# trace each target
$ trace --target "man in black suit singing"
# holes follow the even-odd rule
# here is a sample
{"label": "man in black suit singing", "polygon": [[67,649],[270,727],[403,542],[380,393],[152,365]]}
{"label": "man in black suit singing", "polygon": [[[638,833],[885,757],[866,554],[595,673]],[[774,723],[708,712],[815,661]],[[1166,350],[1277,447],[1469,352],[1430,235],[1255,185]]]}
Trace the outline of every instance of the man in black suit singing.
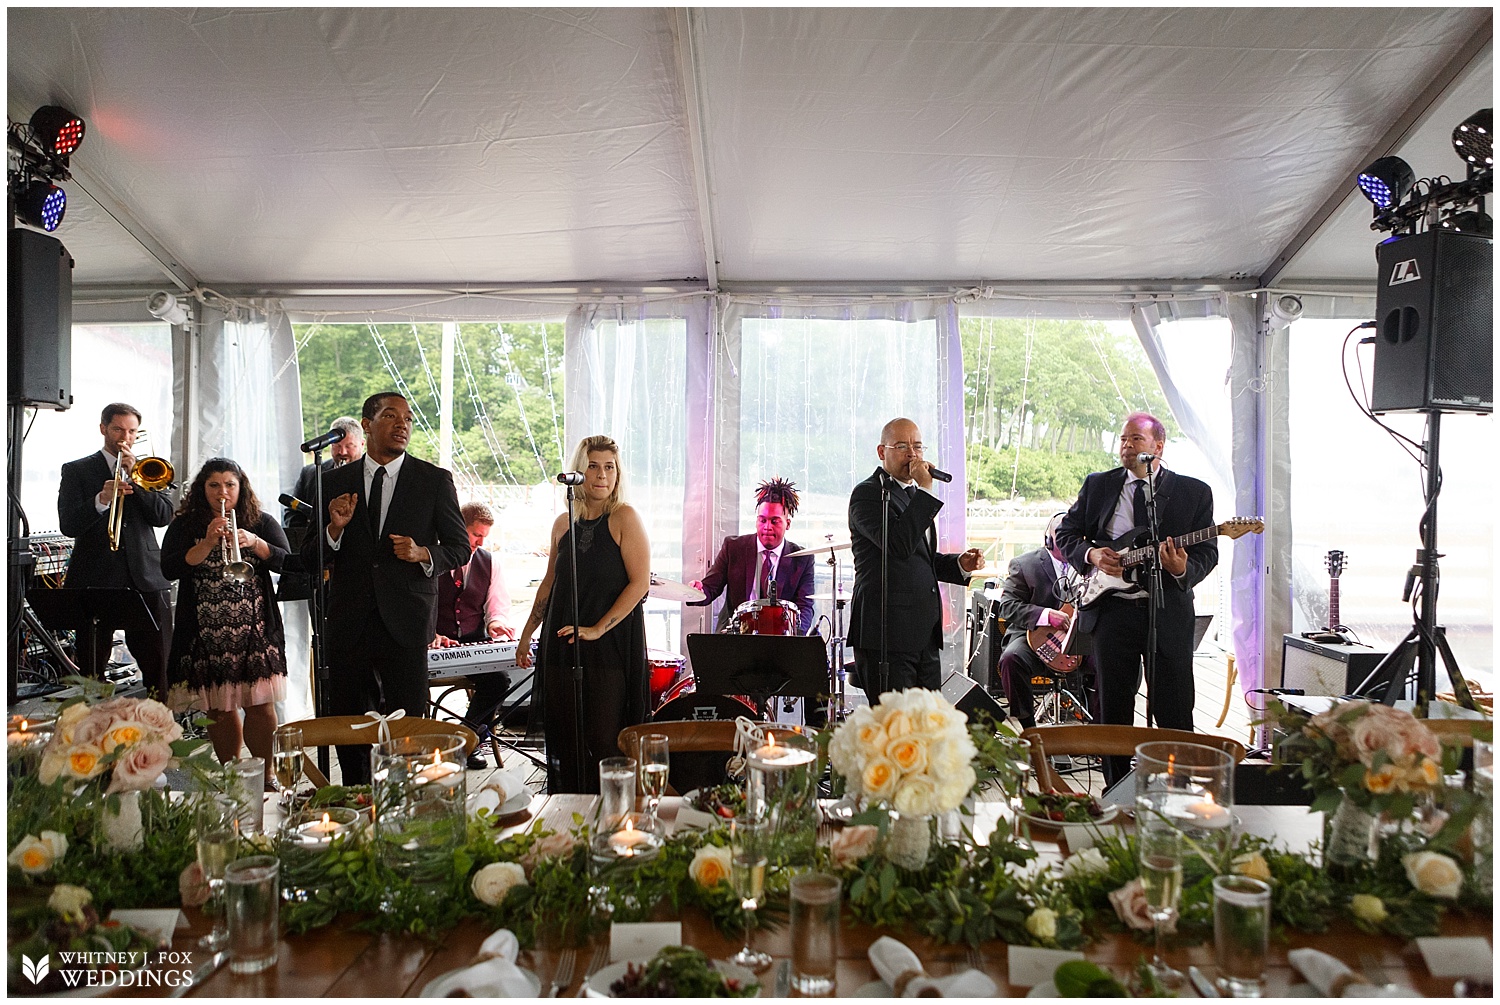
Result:
{"label": "man in black suit singing", "polygon": [[1065,514],[1059,513],[1053,516],[1044,532],[1044,547],[1018,556],[1011,561],[999,604],[999,615],[1005,622],[1004,648],[999,663],[1000,674],[1010,712],[1026,729],[1035,726],[1035,701],[1031,681],[1034,676],[1057,676],[1056,672],[1046,667],[1029,644],[1027,632],[1040,627],[1067,628],[1072,617],[1060,608],[1067,602],[1066,589],[1069,567],[1055,539],[1056,530]]}
{"label": "man in black suit singing", "polygon": [[728,593],[716,625],[716,631],[722,631],[740,605],[750,600],[769,598],[773,583],[778,599],[794,603],[799,610],[796,633],[805,635],[812,625],[814,614],[813,599],[815,561],[813,556],[787,557],[792,553],[802,548],[785,537],[800,502],[794,484],[779,478],[760,483],[756,490],[756,533],[727,537],[703,580],[691,584],[705,593],[705,599],[692,604],[699,607],[710,604],[722,593]]}
{"label": "man in black suit singing", "polygon": [[[966,586],[970,575],[985,564],[978,548],[959,554],[938,553],[934,521],[943,504],[933,492],[932,466],[924,458],[919,429],[910,419],[897,418],[884,425],[877,451],[882,466],[853,489],[848,510],[855,570],[855,579],[848,631],[860,684],[872,705],[879,704],[882,623],[885,627],[890,673],[883,691],[898,691],[915,687],[938,690],[942,685],[939,652],[942,646],[943,622],[939,581]],[[882,482],[888,482],[886,605],[882,613]]]}
{"label": "man in black suit singing", "polygon": [[[102,450],[62,465],[57,509],[61,531],[75,540],[64,583],[65,588],[126,588],[138,591],[156,622],[156,631],[126,631],[126,643],[141,672],[145,687],[163,699],[168,689],[167,666],[172,634],[169,583],[161,574],[159,546],[154,528],[168,525],[174,508],[168,492],[140,490],[128,477],[136,461],[132,448],[141,423],[141,412],[127,403],[111,403],[101,411]],[[84,668],[101,677],[108,660],[117,624],[104,618],[99,625],[95,653],[78,657]],[[118,550],[111,549],[106,518],[116,486],[114,476],[118,467],[123,516]]]}
{"label": "man in black suit singing", "polygon": [[[1089,475],[1056,532],[1056,541],[1072,566],[1082,573],[1122,574],[1120,554],[1108,544],[1147,524],[1145,493],[1146,476],[1151,473],[1161,540],[1158,550],[1164,596],[1158,609],[1155,678],[1148,687],[1148,703],[1156,725],[1192,731],[1195,696],[1193,669],[1194,587],[1217,565],[1218,549],[1215,538],[1183,550],[1172,538],[1212,525],[1212,490],[1204,482],[1166,470],[1160,465],[1166,437],[1161,422],[1146,412],[1127,416],[1119,441],[1120,468]],[[1143,584],[1104,596],[1079,613],[1079,629],[1091,634],[1102,723],[1133,724],[1135,699],[1142,680],[1150,599]],[[1105,758],[1106,781],[1111,784],[1130,770],[1128,757]],[[1142,453],[1155,459],[1142,462]]]}
{"label": "man in black suit singing", "polygon": [[[330,712],[337,715],[360,715],[372,709],[387,714],[403,708],[409,716],[425,716],[428,705],[427,647],[435,635],[438,577],[466,564],[471,551],[450,472],[406,454],[414,416],[404,396],[384,391],[365,400],[361,422],[368,448],[362,463],[345,465],[323,476],[328,519],[319,521],[331,574],[327,615]],[[368,747],[340,746],[338,752],[345,785],[370,781]],[[301,549],[305,567],[316,568],[316,535],[309,534]]]}

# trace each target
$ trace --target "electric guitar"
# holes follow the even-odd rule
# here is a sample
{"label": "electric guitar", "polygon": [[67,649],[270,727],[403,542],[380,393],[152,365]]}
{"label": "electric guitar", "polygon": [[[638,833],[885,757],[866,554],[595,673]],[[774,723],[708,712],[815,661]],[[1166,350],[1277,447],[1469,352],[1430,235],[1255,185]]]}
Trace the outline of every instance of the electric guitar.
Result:
{"label": "electric guitar", "polygon": [[[1138,544],[1143,541],[1149,542],[1149,529],[1137,527],[1113,542],[1095,542],[1093,547],[1107,547],[1119,552],[1123,576],[1112,576],[1096,568],[1085,578],[1078,605],[1079,609],[1087,609],[1107,596],[1133,590],[1140,582],[1145,563],[1157,552],[1153,543]],[[1262,533],[1265,527],[1260,517],[1234,517],[1222,523],[1181,535],[1170,535],[1179,547],[1186,548],[1218,536],[1236,539],[1248,533]]]}
{"label": "electric guitar", "polygon": [[1080,655],[1067,655],[1066,651],[1076,624],[1075,611],[1072,604],[1064,602],[1059,609],[1070,618],[1066,627],[1059,627],[1048,625],[1038,626],[1027,631],[1027,643],[1045,666],[1061,674],[1071,673],[1078,668],[1084,658]]}
{"label": "electric guitar", "polygon": [[1325,557],[1325,565],[1330,576],[1329,607],[1327,631],[1336,632],[1342,627],[1340,612],[1340,592],[1339,581],[1345,561],[1345,553],[1341,550],[1330,550]]}

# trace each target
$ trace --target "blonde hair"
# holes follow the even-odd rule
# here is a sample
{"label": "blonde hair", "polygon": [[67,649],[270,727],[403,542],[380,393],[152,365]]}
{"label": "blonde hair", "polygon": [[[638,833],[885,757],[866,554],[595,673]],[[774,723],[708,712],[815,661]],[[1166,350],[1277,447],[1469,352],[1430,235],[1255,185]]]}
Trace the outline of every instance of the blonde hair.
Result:
{"label": "blonde hair", "polygon": [[[620,452],[618,444],[610,436],[600,435],[586,436],[580,441],[572,457],[571,470],[586,473],[590,453],[605,452],[613,455],[616,463],[616,483],[604,506],[604,514],[608,515],[624,504],[624,491],[625,475],[620,460]],[[585,508],[585,501],[582,494],[577,494],[574,501],[575,516],[581,514]]]}

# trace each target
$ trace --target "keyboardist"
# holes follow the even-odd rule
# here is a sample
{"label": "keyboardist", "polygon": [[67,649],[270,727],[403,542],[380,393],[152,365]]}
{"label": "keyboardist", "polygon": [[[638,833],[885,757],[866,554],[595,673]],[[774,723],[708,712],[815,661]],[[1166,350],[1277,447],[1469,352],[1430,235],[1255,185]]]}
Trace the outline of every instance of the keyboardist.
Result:
{"label": "keyboardist", "polygon": [[[439,648],[498,639],[513,640],[517,633],[510,619],[511,602],[499,564],[483,546],[495,522],[494,514],[488,505],[478,501],[465,504],[461,510],[473,552],[467,564],[439,578],[437,633],[430,647]],[[469,760],[469,768],[487,767],[482,752],[490,731],[490,719],[510,687],[509,674],[499,671],[469,678],[474,689],[467,718],[476,724],[481,743]]]}

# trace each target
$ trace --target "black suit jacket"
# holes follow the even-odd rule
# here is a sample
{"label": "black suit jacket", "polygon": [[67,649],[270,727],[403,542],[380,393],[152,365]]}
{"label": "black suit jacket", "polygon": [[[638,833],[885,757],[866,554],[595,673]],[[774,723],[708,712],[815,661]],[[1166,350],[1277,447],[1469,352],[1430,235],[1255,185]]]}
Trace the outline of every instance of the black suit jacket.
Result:
{"label": "black suit jacket", "polygon": [[[936,552],[935,519],[943,504],[933,495],[919,490],[911,498],[900,485],[892,481],[889,496],[887,642],[890,652],[929,652],[942,648],[942,602],[937,583],[942,581],[966,586],[968,578],[958,564],[959,555]],[[881,468],[852,491],[849,508],[849,522],[855,569],[855,579],[848,632],[851,646],[879,650],[881,631]]]}
{"label": "black suit jacket", "polygon": [[999,615],[1006,622],[1005,636],[1006,642],[1035,628],[1041,609],[1059,610],[1064,602],[1059,592],[1059,585],[1050,553],[1043,547],[1018,556],[1010,562],[999,605]]}
{"label": "black suit jacket", "polygon": [[[301,501],[308,503],[310,507],[316,508],[315,466],[310,463],[304,465],[290,494]],[[284,507],[282,525],[286,529],[308,527],[311,517]],[[331,458],[323,460],[322,470],[325,474],[336,469],[335,461]],[[358,464],[363,462],[363,455],[351,463]],[[325,491],[324,506],[328,497]]]}
{"label": "black suit jacket", "polygon": [[[1084,574],[1092,570],[1084,558],[1090,548],[1108,540],[1108,528],[1120,499],[1127,472],[1121,467],[1087,476],[1077,498],[1057,528],[1056,541],[1072,566]],[[1164,536],[1177,536],[1213,525],[1212,491],[1206,483],[1162,468],[1157,490],[1158,526]],[[1182,580],[1164,572],[1162,579],[1165,593],[1163,612],[1191,621],[1193,610],[1193,589],[1218,563],[1218,547],[1216,537],[1188,548],[1187,570]],[[1092,631],[1099,611],[1096,607],[1080,612],[1080,629]]]}
{"label": "black suit jacket", "polygon": [[114,470],[99,451],[62,465],[57,509],[61,531],[75,540],[64,583],[66,587],[133,588],[142,592],[165,591],[170,585],[161,572],[160,548],[153,528],[166,526],[172,518],[173,502],[170,491],[146,491],[136,487],[133,493],[123,499],[124,511],[120,550],[111,551],[108,540],[107,513],[97,513],[94,502],[104,482],[111,478]]}
{"label": "black suit jacket", "polygon": [[[342,533],[337,552],[325,544],[325,558],[330,570],[327,625],[330,648],[346,647],[362,629],[369,611],[376,609],[390,635],[403,647],[426,648],[435,632],[438,577],[466,563],[471,552],[450,472],[407,454],[392,493],[380,541],[375,542],[365,495],[363,458],[324,475],[325,512],[318,515],[317,533],[309,533],[301,548],[305,568],[316,568],[316,542],[327,522],[326,502],[341,494],[355,493],[358,499],[353,517]],[[419,564],[396,559],[389,534],[405,535],[431,551],[433,575],[427,576]]]}
{"label": "black suit jacket", "polygon": [[[692,606],[704,606],[712,603],[719,595],[727,590],[727,596],[716,625],[716,630],[721,630],[739,605],[749,599],[758,570],[758,536],[752,533],[725,538],[720,551],[702,581],[705,599]],[[788,557],[791,552],[802,550],[800,546],[787,539],[774,576],[778,598],[796,604],[799,610],[798,633],[805,634],[813,624],[814,602],[811,596],[814,590],[815,556]]]}

